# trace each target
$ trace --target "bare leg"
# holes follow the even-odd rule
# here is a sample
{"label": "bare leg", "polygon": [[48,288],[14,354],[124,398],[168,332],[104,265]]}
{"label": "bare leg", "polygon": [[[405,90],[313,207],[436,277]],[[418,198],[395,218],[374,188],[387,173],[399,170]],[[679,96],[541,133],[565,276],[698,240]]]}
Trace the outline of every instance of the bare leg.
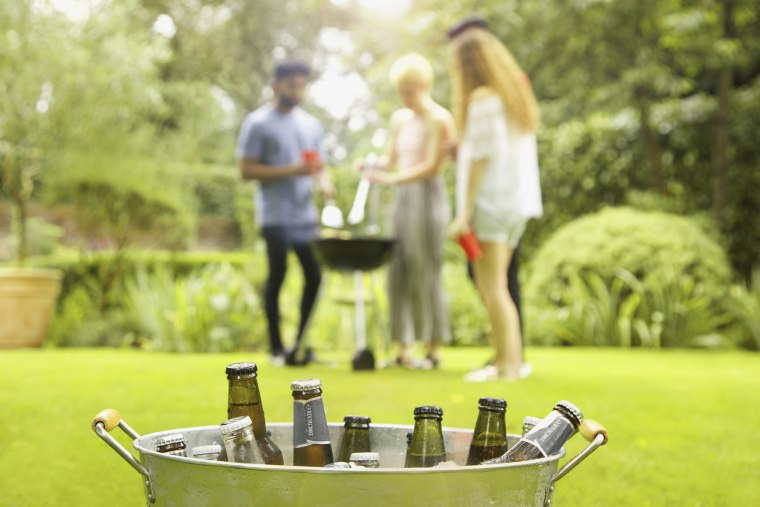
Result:
{"label": "bare leg", "polygon": [[507,289],[506,273],[513,251],[505,244],[483,242],[482,246],[483,256],[473,264],[477,286],[485,304],[492,330],[491,339],[496,355],[494,364],[497,368],[499,377],[508,380],[515,380],[519,378],[522,361],[521,337],[519,319],[515,305]]}

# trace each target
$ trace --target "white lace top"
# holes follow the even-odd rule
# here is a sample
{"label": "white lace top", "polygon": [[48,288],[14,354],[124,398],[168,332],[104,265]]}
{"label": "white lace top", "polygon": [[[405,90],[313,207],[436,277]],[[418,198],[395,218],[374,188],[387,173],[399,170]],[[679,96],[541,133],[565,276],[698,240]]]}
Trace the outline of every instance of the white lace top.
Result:
{"label": "white lace top", "polygon": [[488,159],[488,164],[483,177],[482,184],[476,199],[475,207],[495,216],[518,215],[525,219],[540,217],[543,213],[540,185],[536,138],[535,134],[519,132],[514,126],[510,126],[501,99],[498,95],[491,95],[473,101],[469,104],[465,129],[458,151],[456,201],[457,209],[461,210],[465,202],[470,163],[479,160]]}

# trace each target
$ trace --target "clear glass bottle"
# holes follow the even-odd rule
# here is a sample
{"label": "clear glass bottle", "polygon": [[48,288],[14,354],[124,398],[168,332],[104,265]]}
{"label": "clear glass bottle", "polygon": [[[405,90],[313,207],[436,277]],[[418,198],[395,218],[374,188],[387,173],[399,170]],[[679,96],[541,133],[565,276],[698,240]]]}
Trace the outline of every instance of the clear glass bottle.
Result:
{"label": "clear glass bottle", "polygon": [[294,401],[293,436],[293,465],[298,466],[322,467],[333,462],[333,454],[322,395],[322,385],[319,379],[295,380],[291,385],[292,394]]}
{"label": "clear glass bottle", "polygon": [[583,419],[581,411],[570,402],[564,400],[557,403],[551,413],[538,423],[511,448],[500,457],[483,462],[483,464],[492,464],[523,461],[551,456],[559,451],[562,447],[577,431]]}
{"label": "clear glass bottle", "polygon": [[255,463],[260,464],[264,462],[260,451],[254,437],[251,421],[248,416],[241,416],[226,421],[220,426],[220,430],[227,458],[227,461],[237,463]]}
{"label": "clear glass bottle", "polygon": [[226,368],[228,383],[228,419],[247,415],[252,421],[255,440],[266,464],[277,465],[284,465],[282,452],[267,432],[264,411],[257,376],[257,364],[250,362],[229,364]]}
{"label": "clear glass bottle", "polygon": [[543,420],[539,417],[529,416],[525,416],[523,421],[522,432],[522,436],[524,436],[534,427]]}
{"label": "clear glass bottle", "polygon": [[370,417],[351,415],[344,417],[344,431],[337,459],[339,461],[349,461],[350,454],[361,452],[371,452],[370,441],[370,425],[371,421]]}
{"label": "clear glass bottle", "polygon": [[349,462],[355,463],[357,465],[366,468],[380,468],[380,460],[379,453],[375,452],[353,452],[349,457]]}
{"label": "clear glass bottle", "polygon": [[506,400],[499,398],[479,398],[479,410],[467,459],[466,465],[476,465],[486,460],[501,456],[507,449],[507,440],[505,414],[507,406]]}
{"label": "clear glass bottle", "polygon": [[406,468],[432,467],[447,460],[441,424],[443,411],[440,407],[432,406],[418,406],[414,410],[415,423],[412,438],[407,451],[405,463]]}
{"label": "clear glass bottle", "polygon": [[183,433],[176,433],[157,438],[156,443],[155,443],[157,452],[168,455],[187,457],[186,451],[187,443]]}
{"label": "clear glass bottle", "polygon": [[192,457],[199,459],[211,461],[217,461],[222,450],[222,446],[217,444],[212,444],[210,445],[198,446],[192,448],[191,453]]}

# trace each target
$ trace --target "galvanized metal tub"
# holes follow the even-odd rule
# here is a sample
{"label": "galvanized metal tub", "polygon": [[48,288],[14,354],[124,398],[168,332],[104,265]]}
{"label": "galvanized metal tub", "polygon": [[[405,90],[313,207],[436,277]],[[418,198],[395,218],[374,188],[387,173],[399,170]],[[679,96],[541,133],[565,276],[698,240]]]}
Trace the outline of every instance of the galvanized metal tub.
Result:
{"label": "galvanized metal tub", "polygon": [[[417,469],[403,469],[406,446],[406,435],[414,427],[402,425],[373,424],[370,433],[372,449],[380,454],[381,469],[327,469],[288,466],[292,461],[292,423],[269,423],[267,427],[283,452],[286,466],[237,464],[164,455],[155,451],[156,438],[180,431],[188,441],[188,448],[221,442],[217,426],[183,428],[140,436],[115,414],[104,411],[93,420],[94,431],[143,476],[147,506],[247,506],[288,507],[301,506],[371,505],[419,507],[428,506],[526,506],[537,507],[550,505],[555,482],[606,440],[606,433],[593,436],[592,444],[557,472],[558,462],[565,454],[564,450],[547,458],[525,462],[485,466],[464,466],[473,430],[444,427],[444,437],[448,456],[457,466]],[[134,438],[134,448],[139,452],[139,462],[107,433],[117,426]],[[334,447],[342,440],[343,424],[330,423],[330,432]],[[519,435],[509,435],[510,445],[519,440]]]}

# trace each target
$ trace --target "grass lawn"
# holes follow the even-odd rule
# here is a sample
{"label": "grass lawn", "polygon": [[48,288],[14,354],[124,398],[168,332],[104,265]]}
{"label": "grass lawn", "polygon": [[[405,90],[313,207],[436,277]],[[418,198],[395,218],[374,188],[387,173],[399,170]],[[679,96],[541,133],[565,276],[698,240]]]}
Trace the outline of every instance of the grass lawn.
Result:
{"label": "grass lawn", "polygon": [[[128,423],[140,433],[219,423],[226,415],[226,364],[240,359],[260,362],[260,384],[269,421],[289,421],[292,415],[289,382],[295,378],[318,377],[323,380],[329,421],[341,421],[345,413],[369,414],[375,422],[411,424],[413,406],[433,403],[443,407],[445,426],[472,428],[479,396],[500,396],[509,400],[507,418],[511,433],[518,433],[524,415],[545,415],[557,400],[566,398],[577,404],[588,417],[600,420],[610,432],[610,441],[556,485],[555,506],[697,506],[760,505],[760,354],[733,352],[665,351],[573,349],[533,349],[528,352],[535,371],[529,379],[513,384],[465,384],[461,379],[466,369],[481,364],[490,353],[485,349],[445,349],[443,368],[437,372],[407,371],[395,368],[382,371],[355,373],[345,363],[338,368],[317,365],[298,370],[268,368],[265,356],[256,354],[180,355],[109,350],[60,350],[0,351],[0,505],[144,506],[140,477],[90,430],[91,419],[101,408],[118,408]],[[567,448],[574,455],[586,443],[576,436]],[[117,439],[129,446],[128,439],[118,430]]]}

